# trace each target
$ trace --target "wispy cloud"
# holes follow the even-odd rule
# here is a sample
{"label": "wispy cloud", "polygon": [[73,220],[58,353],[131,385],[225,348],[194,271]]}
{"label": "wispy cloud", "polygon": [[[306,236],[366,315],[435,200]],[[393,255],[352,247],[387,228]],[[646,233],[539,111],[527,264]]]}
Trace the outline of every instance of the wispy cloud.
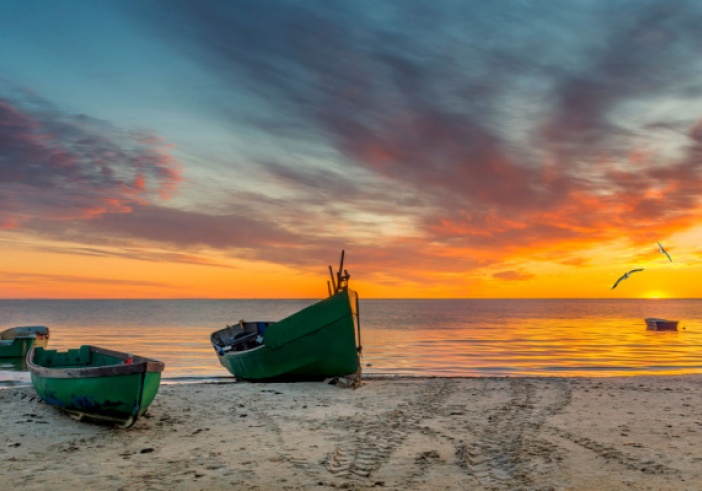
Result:
{"label": "wispy cloud", "polygon": [[[333,7],[323,2],[239,2],[234,9],[210,2],[183,2],[171,12],[166,27],[172,28],[178,43],[235,90],[244,87],[268,101],[278,121],[303,121],[344,157],[346,165],[367,171],[388,183],[386,209],[391,209],[395,190],[417,196],[417,206],[409,211],[418,230],[430,241],[488,251],[496,256],[562,243],[592,244],[625,234],[637,242],[649,241],[652,232],[671,231],[695,225],[702,179],[695,116],[687,112],[687,135],[678,135],[675,152],[649,146],[662,139],[660,130],[681,115],[664,113],[656,119],[647,115],[638,124],[626,110],[665,98],[680,101],[688,97],[701,67],[688,61],[702,41],[698,25],[702,10],[691,2],[642,2],[572,4],[566,9],[549,9],[510,2],[497,5],[428,5],[416,1],[369,11],[362,2]],[[321,187],[338,190],[342,181],[326,181],[297,162],[284,162],[267,169],[296,183],[300,193],[290,204],[303,204],[306,191]],[[369,203],[350,186],[349,205],[364,211]]]}
{"label": "wispy cloud", "polygon": [[[43,245],[22,244],[23,249],[75,256],[84,256],[110,258],[118,258],[156,263],[167,263],[186,264],[202,266],[208,266],[229,269],[237,269],[234,266],[216,261],[208,257],[198,255],[164,251],[153,251],[140,248],[124,246],[112,249],[98,246],[90,247],[63,246],[57,245],[49,246]],[[7,244],[16,247],[20,244]]]}
{"label": "wispy cloud", "polygon": [[495,272],[492,276],[497,279],[512,281],[516,281],[529,279],[534,278],[535,275],[516,270],[504,270],[506,271]]}
{"label": "wispy cloud", "polygon": [[74,284],[84,284],[99,285],[120,286],[173,288],[173,286],[163,282],[151,281],[115,279],[100,277],[77,276],[73,275],[26,273],[18,273],[15,271],[10,272],[0,271],[0,284],[7,285],[17,284],[25,285],[40,282]]}
{"label": "wispy cloud", "polygon": [[[340,248],[352,249],[363,274],[390,283],[396,280],[424,282],[435,272],[458,272],[487,268],[496,279],[528,279],[532,273],[508,266],[516,259],[546,260],[576,267],[587,262],[576,251],[622,239],[636,245],[697,225],[702,195],[702,113],[699,48],[702,43],[702,7],[693,1],[569,2],[564,7],[520,2],[397,3],[245,0],[234,3],[177,0],[130,6],[150,36],[196,65],[217,83],[218,91],[193,91],[194,99],[210,102],[211,116],[234,133],[242,128],[280,146],[267,147],[252,137],[249,156],[231,155],[230,192],[217,202],[196,202],[180,209],[163,201],[181,177],[164,141],[84,116],[65,114],[45,101],[16,91],[0,98],[1,195],[0,224],[67,239],[95,234],[117,247],[136,239],[177,249],[196,261],[199,249],[210,248],[241,258],[261,259],[306,267]],[[243,188],[235,176],[257,177],[263,185]],[[293,142],[298,154],[281,151]]]}
{"label": "wispy cloud", "polygon": [[166,144],[152,133],[119,129],[108,123],[85,116],[65,113],[34,94],[5,85],[0,92],[0,225],[7,229],[24,227],[34,220],[61,220],[88,219],[108,213],[128,213],[137,205],[168,197],[180,180],[179,163],[166,152]]}

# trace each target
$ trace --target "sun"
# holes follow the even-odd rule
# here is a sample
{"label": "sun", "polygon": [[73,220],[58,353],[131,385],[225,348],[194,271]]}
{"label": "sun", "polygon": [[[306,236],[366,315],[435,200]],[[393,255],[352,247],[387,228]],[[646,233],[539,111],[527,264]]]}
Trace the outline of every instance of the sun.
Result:
{"label": "sun", "polygon": [[661,299],[666,298],[669,296],[667,294],[661,291],[649,291],[643,295],[643,298],[652,299]]}

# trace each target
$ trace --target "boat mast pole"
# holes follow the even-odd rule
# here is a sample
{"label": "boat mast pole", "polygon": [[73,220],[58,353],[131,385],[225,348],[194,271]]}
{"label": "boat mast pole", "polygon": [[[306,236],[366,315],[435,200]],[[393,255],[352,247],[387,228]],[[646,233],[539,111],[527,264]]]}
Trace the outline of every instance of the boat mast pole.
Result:
{"label": "boat mast pole", "polygon": [[347,271],[343,270],[343,266],[345,251],[342,249],[340,262],[339,269],[337,273],[337,286],[336,291],[338,292],[342,290],[346,290],[348,287],[348,281],[350,277]]}
{"label": "boat mast pole", "polygon": [[330,266],[329,264],[329,270],[331,277],[331,282],[333,286],[334,293],[338,292],[337,291],[337,284],[336,284],[334,275],[331,264]]}
{"label": "boat mast pole", "polygon": [[342,250],[341,255],[339,267],[339,269],[337,273],[337,292],[341,290],[342,288],[342,279],[343,279],[342,275],[343,265],[345,252],[346,251]]}

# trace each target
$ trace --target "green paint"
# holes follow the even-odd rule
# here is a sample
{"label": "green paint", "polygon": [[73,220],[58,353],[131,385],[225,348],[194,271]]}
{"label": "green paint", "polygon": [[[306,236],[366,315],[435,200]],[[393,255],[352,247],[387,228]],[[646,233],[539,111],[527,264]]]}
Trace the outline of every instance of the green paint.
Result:
{"label": "green paint", "polygon": [[344,290],[267,327],[260,346],[244,351],[233,351],[217,355],[220,363],[230,372],[239,379],[259,380],[272,379],[305,380],[316,380],[355,373],[359,368],[359,343],[357,339],[357,296],[354,291]]}
{"label": "green paint", "polygon": [[69,413],[82,417],[113,422],[125,426],[131,426],[147,409],[154,399],[160,386],[162,363],[135,356],[133,364],[125,365],[126,354],[102,349],[90,346],[82,346],[78,349],[72,349],[62,352],[37,348],[29,356],[28,365],[35,390],[45,402]]}

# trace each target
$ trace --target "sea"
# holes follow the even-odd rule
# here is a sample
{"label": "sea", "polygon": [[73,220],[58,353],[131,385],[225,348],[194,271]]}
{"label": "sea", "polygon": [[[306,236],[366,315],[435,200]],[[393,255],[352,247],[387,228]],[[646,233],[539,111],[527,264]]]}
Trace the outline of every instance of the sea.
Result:
{"label": "sea", "polygon": [[[487,377],[672,375],[702,373],[702,299],[365,299],[361,299],[360,308],[363,377],[386,376]],[[163,383],[221,380],[232,377],[219,363],[208,338],[212,332],[241,320],[277,321],[315,302],[311,300],[0,300],[0,330],[19,325],[47,325],[51,331],[49,348],[61,350],[91,344],[165,361]],[[0,359],[0,388],[31,383],[25,364],[16,360]],[[678,331],[647,331],[644,320],[647,316],[679,320]]]}

